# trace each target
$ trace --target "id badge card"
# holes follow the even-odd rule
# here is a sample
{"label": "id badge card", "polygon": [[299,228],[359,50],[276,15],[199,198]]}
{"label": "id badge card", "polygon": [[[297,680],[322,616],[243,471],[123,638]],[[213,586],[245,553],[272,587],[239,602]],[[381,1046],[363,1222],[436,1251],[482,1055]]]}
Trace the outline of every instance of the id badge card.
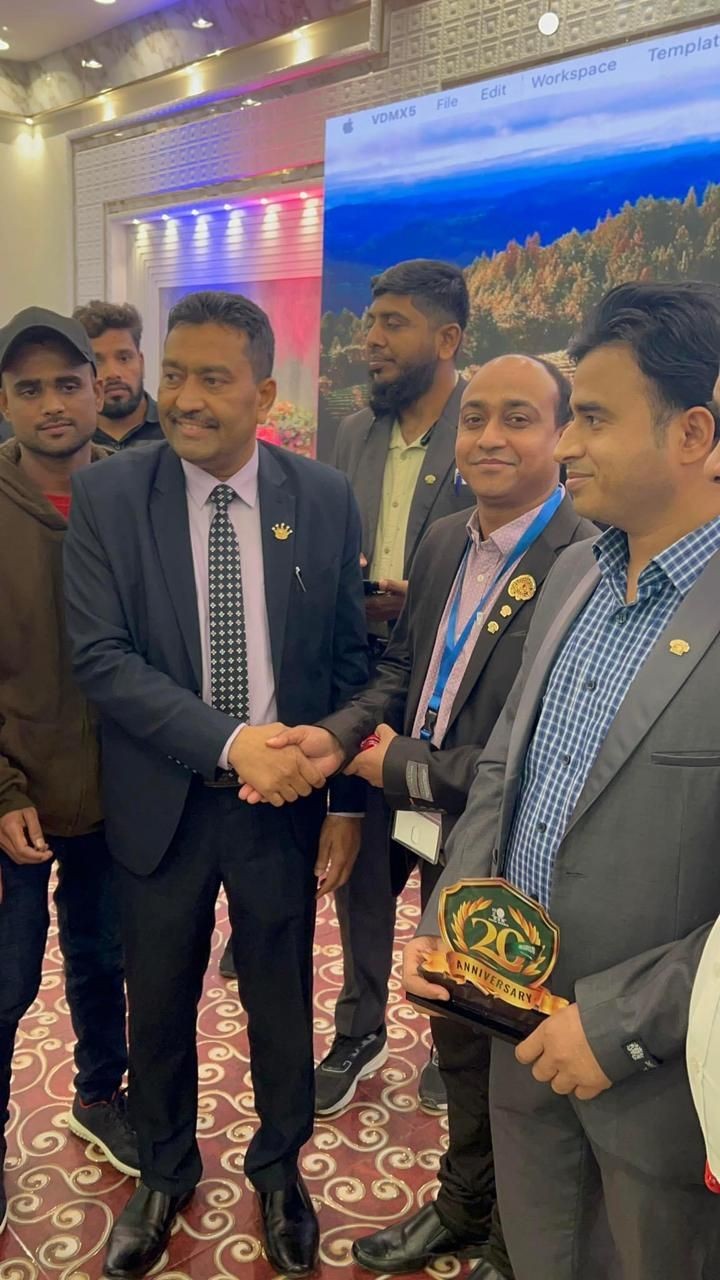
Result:
{"label": "id badge card", "polygon": [[442,821],[439,814],[429,814],[411,810],[411,811],[396,811],[393,827],[393,837],[396,841],[433,865],[437,865],[440,855],[442,835]]}

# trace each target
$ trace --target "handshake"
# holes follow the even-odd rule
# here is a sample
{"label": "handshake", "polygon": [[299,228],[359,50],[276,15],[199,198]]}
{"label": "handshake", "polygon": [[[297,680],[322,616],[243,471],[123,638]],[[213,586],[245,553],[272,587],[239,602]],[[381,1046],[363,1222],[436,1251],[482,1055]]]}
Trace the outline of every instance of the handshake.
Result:
{"label": "handshake", "polygon": [[333,734],[318,726],[300,726],[289,728],[279,723],[260,726],[247,726],[235,736],[229,751],[229,764],[241,780],[240,799],[252,804],[269,803],[278,807],[311,794],[312,790],[324,787],[328,779],[345,765],[344,771],[347,775],[362,777],[373,786],[382,786],[382,763],[390,741],[397,735],[385,724],[375,730],[377,744],[362,752],[346,764],[344,750]]}

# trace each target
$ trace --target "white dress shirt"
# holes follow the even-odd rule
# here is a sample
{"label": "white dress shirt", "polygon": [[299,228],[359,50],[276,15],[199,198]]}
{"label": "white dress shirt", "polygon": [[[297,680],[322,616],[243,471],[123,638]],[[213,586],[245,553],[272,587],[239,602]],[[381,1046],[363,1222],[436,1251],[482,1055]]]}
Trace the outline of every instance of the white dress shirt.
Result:
{"label": "white dress shirt", "polygon": [[[241,563],[249,683],[250,723],[258,726],[278,720],[269,626],[265,595],[264,565],[258,484],[259,454],[257,446],[251,459],[241,470],[225,481],[221,482],[200,468],[183,460],[200,633],[202,664],[202,699],[212,706],[211,691],[209,596],[209,536],[211,523],[216,510],[210,496],[219,483],[226,483],[238,495],[227,509],[237,537]],[[230,734],[218,764],[220,769],[228,769],[228,750],[239,729]]]}

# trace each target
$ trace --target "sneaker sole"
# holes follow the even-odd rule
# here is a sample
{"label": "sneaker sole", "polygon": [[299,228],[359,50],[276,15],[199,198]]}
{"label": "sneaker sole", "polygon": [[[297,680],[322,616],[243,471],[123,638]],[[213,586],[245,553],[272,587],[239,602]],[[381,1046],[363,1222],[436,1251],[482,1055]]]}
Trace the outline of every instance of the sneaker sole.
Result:
{"label": "sneaker sole", "polygon": [[418,1106],[424,1113],[435,1116],[438,1115],[446,1114],[448,1110],[448,1106],[447,1103],[441,1104],[435,1104],[420,1098],[418,1098]]}
{"label": "sneaker sole", "polygon": [[97,1147],[116,1170],[130,1177],[140,1178],[141,1172],[139,1168],[129,1166],[118,1158],[107,1145],[98,1138],[93,1132],[86,1128],[78,1121],[73,1112],[70,1112],[68,1122],[70,1131],[79,1138]]}
{"label": "sneaker sole", "polygon": [[362,1068],[354,1078],[346,1093],[330,1107],[320,1108],[316,1106],[315,1115],[321,1117],[327,1117],[337,1114],[346,1107],[355,1095],[359,1082],[373,1074],[388,1061],[389,1050],[386,1042],[381,1051]]}

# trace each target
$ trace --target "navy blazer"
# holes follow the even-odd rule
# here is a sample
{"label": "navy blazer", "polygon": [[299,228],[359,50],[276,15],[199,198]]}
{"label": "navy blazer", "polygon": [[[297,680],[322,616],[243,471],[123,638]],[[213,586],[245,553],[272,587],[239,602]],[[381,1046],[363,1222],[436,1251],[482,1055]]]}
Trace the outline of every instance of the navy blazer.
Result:
{"label": "navy blazer", "polygon": [[[71,517],[65,541],[65,582],[68,624],[77,680],[102,717],[103,787],[108,837],[113,854],[131,870],[148,875],[158,866],[178,826],[193,773],[212,779],[224,744],[238,721],[203,703],[201,647],[184,475],[180,461],[166,441],[119,454],[75,476]],[[367,682],[366,629],[360,557],[361,533],[359,513],[347,479],[334,469],[260,442],[259,491],[267,607],[279,719],[288,724],[313,723],[351,698]],[[295,834],[304,847],[316,839],[325,809],[325,792],[318,792],[290,807]],[[340,778],[333,782],[335,808],[357,810],[355,780]],[[273,531],[284,527],[291,531],[283,539]]]}

